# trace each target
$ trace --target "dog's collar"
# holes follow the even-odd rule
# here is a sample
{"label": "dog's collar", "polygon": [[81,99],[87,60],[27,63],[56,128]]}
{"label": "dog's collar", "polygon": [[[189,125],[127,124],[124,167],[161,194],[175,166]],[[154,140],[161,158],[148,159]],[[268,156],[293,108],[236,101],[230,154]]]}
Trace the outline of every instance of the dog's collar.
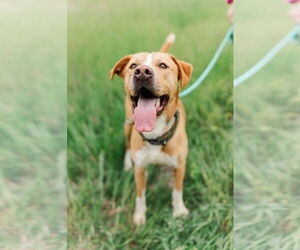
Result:
{"label": "dog's collar", "polygon": [[153,145],[165,145],[170,141],[174,134],[176,130],[179,120],[179,111],[177,110],[174,115],[174,121],[170,129],[161,136],[154,139],[147,139],[141,132],[140,135],[142,136],[143,140],[148,142],[149,143]]}

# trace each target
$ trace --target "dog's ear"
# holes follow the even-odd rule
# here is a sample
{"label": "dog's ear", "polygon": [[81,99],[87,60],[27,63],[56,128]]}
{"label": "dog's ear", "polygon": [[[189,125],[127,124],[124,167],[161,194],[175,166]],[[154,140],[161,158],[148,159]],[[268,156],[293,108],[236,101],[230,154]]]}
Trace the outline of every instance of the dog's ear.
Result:
{"label": "dog's ear", "polygon": [[114,66],[110,72],[110,80],[112,80],[115,74],[116,74],[121,77],[124,78],[124,68],[127,64],[131,58],[132,56],[133,55],[128,55],[124,57],[119,60]]}
{"label": "dog's ear", "polygon": [[178,68],[178,79],[180,82],[182,88],[184,88],[188,83],[191,77],[193,69],[193,67],[192,65],[188,63],[177,59],[173,56],[171,56],[173,61],[174,61]]}

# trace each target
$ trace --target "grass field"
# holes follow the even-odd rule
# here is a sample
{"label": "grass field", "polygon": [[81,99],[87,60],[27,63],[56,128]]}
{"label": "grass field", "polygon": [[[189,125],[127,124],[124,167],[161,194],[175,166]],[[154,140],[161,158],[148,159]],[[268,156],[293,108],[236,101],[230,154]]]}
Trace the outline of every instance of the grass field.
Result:
{"label": "grass field", "polygon": [[147,196],[148,208],[146,225],[137,228],[131,223],[135,196],[135,188],[132,172],[123,172],[124,141],[123,134],[124,111],[123,102],[123,86],[121,78],[109,82],[109,71],[117,60],[126,54],[142,51],[154,51],[159,48],[168,33],[175,32],[178,38],[171,52],[181,59],[194,64],[192,82],[198,77],[211,58],[216,48],[229,27],[225,15],[227,5],[216,1],[182,1],[117,1],[113,1],[77,1],[69,4],[68,27],[68,196],[69,200],[68,215],[68,244],[70,249],[232,249],[232,135],[232,45],[228,46],[213,71],[202,86],[183,100],[187,110],[187,129],[189,140],[189,152],[184,192],[186,205],[192,211],[186,219],[173,219],[171,211],[171,192],[160,177],[158,169],[150,166]]}
{"label": "grass field", "polygon": [[48,4],[37,0],[30,0],[26,1],[0,1],[0,19],[2,33],[0,39],[1,46],[0,51],[1,56],[0,61],[1,72],[0,79],[0,179],[0,249],[66,249],[66,243],[66,111],[66,15],[66,9],[64,5],[55,0]]}
{"label": "grass field", "polygon": [[[300,159],[299,155],[300,95],[299,89],[300,83],[300,46],[295,44],[289,44],[264,68],[254,76],[234,91],[235,118],[234,135],[235,144],[234,151],[235,167],[234,184],[235,188],[234,225],[234,243],[236,249],[300,249],[300,239],[299,192],[300,188],[299,173]],[[259,59],[295,25],[287,14],[290,7],[285,1],[275,2],[271,0],[262,1],[255,0],[240,2],[237,7],[237,14],[235,28],[235,56],[234,65],[235,78],[252,65]]]}

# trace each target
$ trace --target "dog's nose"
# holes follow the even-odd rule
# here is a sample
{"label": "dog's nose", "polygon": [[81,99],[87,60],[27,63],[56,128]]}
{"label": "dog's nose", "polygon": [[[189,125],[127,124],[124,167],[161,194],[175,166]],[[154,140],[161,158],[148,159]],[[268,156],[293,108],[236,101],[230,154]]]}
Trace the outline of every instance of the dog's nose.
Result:
{"label": "dog's nose", "polygon": [[151,67],[145,65],[141,65],[137,67],[134,72],[134,76],[139,79],[142,80],[149,80],[153,75],[153,71]]}

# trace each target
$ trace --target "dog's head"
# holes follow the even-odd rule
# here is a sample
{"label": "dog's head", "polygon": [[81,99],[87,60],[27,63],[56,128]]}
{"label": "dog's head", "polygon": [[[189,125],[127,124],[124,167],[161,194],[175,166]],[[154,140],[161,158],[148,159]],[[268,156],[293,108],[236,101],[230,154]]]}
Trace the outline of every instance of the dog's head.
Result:
{"label": "dog's head", "polygon": [[169,113],[175,110],[178,97],[179,91],[178,80],[180,83],[182,89],[186,86],[190,79],[192,71],[192,65],[183,61],[177,59],[172,55],[166,53],[158,52],[146,53],[142,52],[124,57],[117,62],[110,73],[111,80],[116,73],[125,80],[125,91],[131,98],[134,116],[135,128],[140,132],[148,132],[153,130],[156,118],[164,113]]}

